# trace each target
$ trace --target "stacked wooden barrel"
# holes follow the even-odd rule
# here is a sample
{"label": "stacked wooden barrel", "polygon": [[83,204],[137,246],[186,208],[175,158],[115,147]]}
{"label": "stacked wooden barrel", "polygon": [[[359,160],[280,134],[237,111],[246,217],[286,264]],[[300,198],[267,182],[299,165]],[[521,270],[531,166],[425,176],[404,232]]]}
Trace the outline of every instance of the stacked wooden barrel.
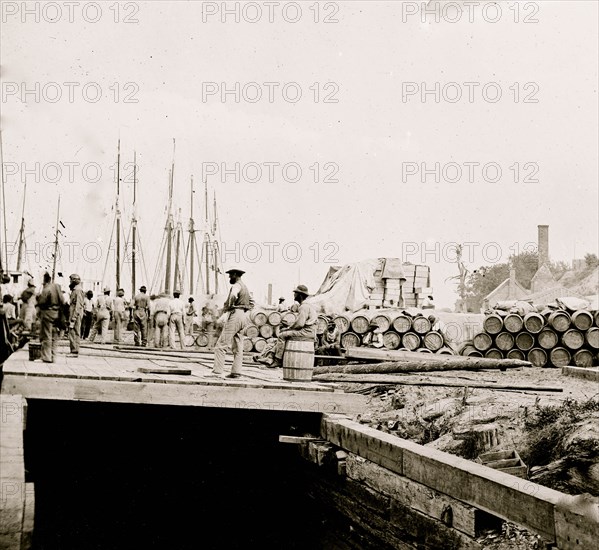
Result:
{"label": "stacked wooden barrel", "polygon": [[390,350],[402,349],[412,351],[430,352],[444,354],[453,354],[452,350],[446,346],[445,338],[440,332],[432,330],[431,324],[427,317],[423,316],[412,317],[402,310],[363,310],[350,314],[340,315],[332,318],[342,334],[341,339],[341,347],[345,349],[362,346],[364,337],[371,322],[375,322],[383,334],[383,347]]}
{"label": "stacked wooden barrel", "polygon": [[263,351],[267,344],[277,341],[276,340],[280,327],[284,320],[287,326],[292,325],[296,318],[296,314],[290,311],[282,312],[257,309],[253,310],[249,313],[249,323],[245,330],[244,351],[249,352],[255,351],[259,353]]}
{"label": "stacked wooden barrel", "polygon": [[472,345],[464,347],[461,354],[483,357],[521,359],[530,361],[536,367],[560,367],[568,365],[575,365],[581,367],[590,367],[599,362],[599,314],[583,310],[572,312],[560,310],[546,310],[541,313],[532,312],[522,316],[515,313],[495,312],[486,316],[483,324],[484,330],[473,338]]}

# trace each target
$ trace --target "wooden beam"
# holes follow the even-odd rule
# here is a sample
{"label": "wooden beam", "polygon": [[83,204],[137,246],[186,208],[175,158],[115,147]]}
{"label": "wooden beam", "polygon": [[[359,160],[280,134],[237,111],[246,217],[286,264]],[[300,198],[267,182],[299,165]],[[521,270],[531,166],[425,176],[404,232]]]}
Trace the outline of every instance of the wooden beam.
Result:
{"label": "wooden beam", "polygon": [[279,435],[279,443],[298,444],[302,444],[307,443],[311,441],[324,441],[321,437],[307,436],[293,436]]}
{"label": "wooden beam", "polygon": [[208,384],[181,384],[132,382],[67,378],[37,377],[28,377],[7,374],[3,381],[2,392],[8,394],[21,393],[27,398],[58,400],[191,406],[242,409],[271,410],[324,413],[324,412],[355,413],[363,411],[366,405],[366,397],[356,394],[303,390],[286,389],[276,389],[261,387],[249,387],[245,384],[225,381]]}
{"label": "wooden beam", "polygon": [[549,541],[555,541],[554,505],[572,498],[556,491],[486,467],[464,459],[368,428],[341,417],[325,415],[321,423],[321,435],[329,441],[423,485],[501,518],[516,523],[536,532]]}
{"label": "wooden beam", "polygon": [[563,367],[561,371],[563,375],[571,376],[588,380],[599,382],[599,367],[595,367],[587,368],[572,366],[567,366]]}

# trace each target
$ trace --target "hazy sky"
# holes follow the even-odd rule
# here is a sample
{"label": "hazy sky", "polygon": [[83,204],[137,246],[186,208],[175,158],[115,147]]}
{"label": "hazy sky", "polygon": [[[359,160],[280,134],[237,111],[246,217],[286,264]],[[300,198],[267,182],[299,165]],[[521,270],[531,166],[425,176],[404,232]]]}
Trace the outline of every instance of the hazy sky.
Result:
{"label": "hazy sky", "polygon": [[[78,270],[84,277],[101,276],[104,261],[85,263],[80,251],[95,255],[95,243],[107,243],[112,223],[117,139],[121,139],[122,162],[132,162],[135,148],[139,167],[139,225],[151,277],[164,226],[168,173],[172,156],[172,139],[176,137],[175,200],[185,223],[189,215],[189,183],[192,173],[197,184],[196,209],[200,211],[202,174],[218,196],[222,237],[229,252],[225,266],[235,264],[238,249],[249,287],[262,297],[270,281],[277,293],[288,293],[299,280],[315,291],[330,265],[387,256],[430,265],[437,304],[452,306],[456,295],[445,279],[455,273],[451,242],[468,242],[466,262],[471,269],[500,260],[536,241],[538,224],[550,224],[550,257],[567,261],[598,250],[597,73],[598,3],[589,1],[481,2],[468,13],[468,2],[432,2],[423,16],[420,2],[381,1],[295,2],[120,2],[81,3],[77,4],[27,2],[30,14],[22,13],[22,2],[2,2],[2,124],[9,240],[15,240],[20,220],[24,173],[27,169],[27,238],[35,270],[34,252],[53,240],[57,195],[62,194],[63,242],[75,242],[73,263],[61,262],[63,271]],[[123,183],[124,217],[130,217],[131,185]],[[220,171],[223,165],[233,171],[240,164],[240,181]],[[303,176],[295,182],[297,165]],[[233,93],[221,96],[223,86]],[[131,168],[121,174],[130,180]]]}

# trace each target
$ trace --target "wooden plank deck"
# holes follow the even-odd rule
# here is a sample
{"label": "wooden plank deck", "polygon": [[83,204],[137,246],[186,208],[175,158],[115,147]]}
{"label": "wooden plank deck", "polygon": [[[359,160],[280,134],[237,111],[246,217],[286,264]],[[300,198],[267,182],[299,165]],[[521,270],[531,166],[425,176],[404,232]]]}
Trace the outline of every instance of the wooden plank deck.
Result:
{"label": "wooden plank deck", "polygon": [[[178,350],[155,352],[151,350],[119,350],[107,345],[89,345],[82,347],[79,358],[67,358],[68,348],[61,345],[54,364],[45,364],[41,360],[29,361],[28,349],[21,350],[11,356],[3,365],[4,378],[1,394],[21,395],[25,398],[40,399],[111,402],[292,411],[327,413],[355,413],[364,410],[366,400],[364,396],[342,392],[330,384],[314,382],[290,382],[283,380],[281,369],[261,369],[256,363],[244,361],[241,378],[231,379],[211,377],[212,354]],[[139,371],[160,367],[178,367],[191,370],[191,374],[165,374]],[[225,369],[230,370],[231,358],[227,357]]]}

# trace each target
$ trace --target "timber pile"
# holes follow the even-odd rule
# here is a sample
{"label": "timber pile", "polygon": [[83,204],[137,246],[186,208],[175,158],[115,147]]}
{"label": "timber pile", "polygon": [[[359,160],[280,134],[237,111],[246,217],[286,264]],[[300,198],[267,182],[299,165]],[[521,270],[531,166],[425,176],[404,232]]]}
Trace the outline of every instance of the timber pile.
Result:
{"label": "timber pile", "polygon": [[383,343],[384,349],[391,350],[417,351],[423,353],[433,353],[447,355],[454,355],[453,351],[449,346],[446,336],[439,330],[434,330],[428,318],[421,313],[402,309],[369,310],[363,309],[356,312],[335,316],[333,320],[342,334],[341,339],[341,348],[348,349],[363,346],[364,338],[371,322],[376,322],[383,334]]}
{"label": "timber pile", "polygon": [[570,312],[564,309],[547,309],[540,312],[531,312],[524,315],[517,313],[497,310],[487,315],[483,324],[484,330],[474,336],[472,342],[461,350],[461,355],[499,359],[503,358],[527,360],[537,367],[563,367],[571,364],[580,367],[591,367],[599,361],[599,316],[586,310],[578,310]]}

